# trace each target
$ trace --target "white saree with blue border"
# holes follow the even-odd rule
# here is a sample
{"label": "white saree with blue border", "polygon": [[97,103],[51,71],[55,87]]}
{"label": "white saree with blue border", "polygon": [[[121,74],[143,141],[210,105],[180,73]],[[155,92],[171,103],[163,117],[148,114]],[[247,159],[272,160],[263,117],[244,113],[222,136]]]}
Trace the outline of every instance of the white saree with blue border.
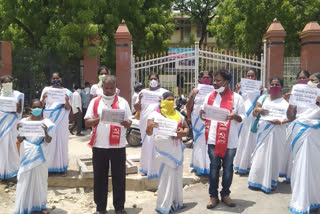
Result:
{"label": "white saree with blue border", "polygon": [[[64,104],[54,103],[46,103],[46,105],[43,114],[44,118],[50,119],[56,126],[56,139],[54,143],[50,143],[49,147],[50,153],[49,152],[47,163],[49,172],[66,172],[68,167],[69,160],[68,155],[68,149],[69,127],[69,118],[70,110],[66,110]],[[71,106],[72,100],[72,92],[65,88],[64,89],[69,97],[69,103]],[[43,94],[51,87],[44,87],[41,97],[42,99]]]}
{"label": "white saree with blue border", "polygon": [[[14,214],[30,214],[36,211],[40,211],[46,208],[47,198],[47,187],[48,169],[46,161],[48,152],[48,144],[45,142],[44,137],[35,137],[28,137],[21,143],[20,150],[20,166],[17,178],[18,180],[16,191],[15,209]],[[50,143],[54,142],[55,130],[55,125],[48,119],[44,119],[43,122],[48,127],[47,134],[53,138]]]}
{"label": "white saree with blue border", "polygon": [[[18,132],[17,131],[16,126],[21,117],[21,112],[20,114],[15,112],[10,112],[0,111],[0,179],[6,179],[14,177],[17,175],[19,167],[19,156],[16,144]],[[22,109],[22,113],[23,109],[24,99],[24,94],[17,91],[13,91],[10,97],[14,97],[18,103],[21,99]]]}

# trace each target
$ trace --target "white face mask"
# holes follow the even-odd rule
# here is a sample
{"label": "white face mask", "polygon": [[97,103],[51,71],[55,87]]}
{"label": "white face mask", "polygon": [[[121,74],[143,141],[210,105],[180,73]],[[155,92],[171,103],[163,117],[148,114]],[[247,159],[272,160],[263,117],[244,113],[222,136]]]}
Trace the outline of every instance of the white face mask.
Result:
{"label": "white face mask", "polygon": [[107,96],[103,94],[102,96],[102,100],[104,103],[106,105],[110,107],[112,105],[115,95],[115,94],[111,96]]}
{"label": "white face mask", "polygon": [[85,88],[85,92],[87,95],[90,91],[90,88]]}
{"label": "white face mask", "polygon": [[1,94],[1,96],[3,96],[7,97],[11,95],[13,90],[12,89],[13,85],[12,82],[10,83],[2,83]]}
{"label": "white face mask", "polygon": [[319,83],[315,83],[311,81],[307,81],[309,82],[307,83],[310,87],[314,88],[318,88],[317,87]]}
{"label": "white face mask", "polygon": [[[214,87],[214,91],[218,92],[216,93],[220,93],[224,92],[225,88],[224,86],[219,87],[221,88],[215,89]],[[225,84],[226,83],[222,84],[225,85]]]}
{"label": "white face mask", "polygon": [[152,80],[149,82],[149,86],[152,88],[156,88],[158,85],[158,81],[156,80]]}
{"label": "white face mask", "polygon": [[99,83],[98,83],[100,87],[102,87],[102,83],[104,82],[102,82],[104,77],[107,75],[103,74],[101,75],[99,75],[98,79],[99,77]]}

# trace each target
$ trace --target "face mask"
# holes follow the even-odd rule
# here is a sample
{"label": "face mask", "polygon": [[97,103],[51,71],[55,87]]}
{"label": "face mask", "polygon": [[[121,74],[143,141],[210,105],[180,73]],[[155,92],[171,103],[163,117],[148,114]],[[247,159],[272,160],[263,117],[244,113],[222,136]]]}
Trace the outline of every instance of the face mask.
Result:
{"label": "face mask", "polygon": [[85,92],[87,95],[90,91],[90,88],[85,88]]}
{"label": "face mask", "polygon": [[104,77],[107,75],[103,74],[101,75],[99,75],[98,79],[99,77],[99,83],[98,83],[101,88],[103,82],[102,82]]}
{"label": "face mask", "polygon": [[307,84],[308,83],[308,79],[300,79],[302,80],[298,80],[297,83],[298,84]]}
{"label": "face mask", "polygon": [[152,80],[149,82],[149,86],[152,88],[156,88],[158,85],[158,81],[156,80]]}
{"label": "face mask", "polygon": [[307,84],[312,88],[317,88],[317,87],[319,83],[315,83],[311,81],[307,81],[309,82]]}
{"label": "face mask", "polygon": [[53,82],[52,80],[52,85],[55,86],[61,86],[61,81],[59,80],[54,80]]}
{"label": "face mask", "polygon": [[161,105],[160,103],[161,111],[165,111],[168,114],[172,113],[173,111],[174,113],[174,101],[172,100],[161,100]]}
{"label": "face mask", "polygon": [[269,88],[271,89],[269,91],[270,95],[274,95],[272,96],[277,95],[281,93],[281,87],[279,86],[274,86]]}
{"label": "face mask", "polygon": [[12,84],[13,86],[12,82],[10,83],[3,83],[2,86],[1,91],[1,95],[6,97],[10,96],[13,90],[12,89]]}
{"label": "face mask", "polygon": [[115,94],[111,96],[107,96],[103,94],[102,97],[104,100],[113,100],[115,96]]}
{"label": "face mask", "polygon": [[37,117],[38,116],[40,116],[42,112],[42,109],[40,108],[34,108],[36,109],[32,109],[32,114]]}
{"label": "face mask", "polygon": [[215,89],[214,87],[214,91],[216,91],[218,93],[223,93],[225,89],[224,85],[226,84],[224,82],[223,86],[219,87],[221,88]]}
{"label": "face mask", "polygon": [[200,81],[201,84],[210,85],[211,83],[211,78],[201,78]]}

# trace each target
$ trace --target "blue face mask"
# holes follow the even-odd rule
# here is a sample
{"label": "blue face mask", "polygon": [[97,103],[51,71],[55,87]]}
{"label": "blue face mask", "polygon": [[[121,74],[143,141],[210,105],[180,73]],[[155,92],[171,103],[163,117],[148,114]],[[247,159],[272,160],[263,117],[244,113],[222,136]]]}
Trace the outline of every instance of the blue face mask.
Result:
{"label": "blue face mask", "polygon": [[35,116],[40,116],[42,112],[42,109],[40,108],[34,108],[36,109],[32,109],[32,114]]}
{"label": "blue face mask", "polygon": [[61,86],[61,81],[59,80],[54,80],[53,82],[52,80],[52,85],[55,86]]}

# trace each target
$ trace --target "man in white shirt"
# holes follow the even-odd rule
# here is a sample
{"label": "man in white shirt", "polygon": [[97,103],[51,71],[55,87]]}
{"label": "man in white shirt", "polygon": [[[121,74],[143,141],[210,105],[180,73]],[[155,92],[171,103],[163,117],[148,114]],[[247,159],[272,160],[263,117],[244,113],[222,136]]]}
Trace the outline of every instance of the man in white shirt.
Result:
{"label": "man in white shirt", "polygon": [[81,90],[77,84],[74,88],[74,91],[72,95],[72,106],[71,104],[73,114],[74,116],[74,122],[70,129],[71,134],[73,134],[73,130],[76,126],[77,129],[77,131],[76,135],[79,136],[83,136],[82,132],[81,134],[82,126],[82,103],[80,94]]}
{"label": "man in white shirt", "polygon": [[[108,180],[109,162],[111,163],[113,198],[113,205],[117,214],[124,214],[128,213],[124,209],[125,198],[126,152],[125,148],[126,144],[126,129],[131,125],[131,121],[127,118],[132,114],[128,103],[124,98],[120,97],[116,94],[116,80],[114,76],[106,75],[102,81],[103,94],[93,99],[89,104],[85,118],[86,127],[93,127],[93,132],[91,141],[89,145],[93,146],[93,159],[92,157],[94,176],[94,200],[97,206],[96,210],[96,214],[105,214],[106,212],[108,188]],[[125,120],[118,125],[111,125],[106,123],[102,123],[100,120],[102,113],[105,109],[121,109],[125,111]]]}
{"label": "man in white shirt", "polygon": [[222,186],[222,190],[220,193],[222,202],[224,202],[227,206],[231,207],[235,206],[230,197],[230,187],[232,183],[233,171],[233,160],[236,152],[238,137],[238,133],[241,123],[245,116],[245,110],[242,98],[239,94],[232,92],[229,88],[229,84],[232,78],[231,74],[225,70],[220,70],[214,73],[214,77],[213,84],[215,91],[207,96],[202,107],[202,110],[206,104],[217,107],[226,109],[230,112],[226,119],[229,122],[219,122],[212,120],[206,120],[202,118],[204,110],[200,111],[200,117],[206,121],[205,133],[208,146],[208,152],[210,160],[209,189],[210,199],[207,208],[210,209],[214,208],[219,202],[218,194],[219,178],[219,172],[221,167],[223,167]]}

